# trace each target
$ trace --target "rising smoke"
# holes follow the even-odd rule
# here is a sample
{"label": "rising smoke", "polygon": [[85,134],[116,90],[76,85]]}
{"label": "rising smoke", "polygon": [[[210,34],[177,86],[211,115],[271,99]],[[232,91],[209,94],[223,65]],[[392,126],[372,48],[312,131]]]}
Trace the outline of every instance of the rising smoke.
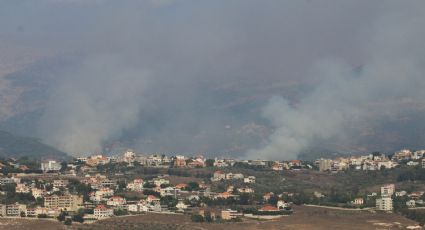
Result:
{"label": "rising smoke", "polygon": [[[360,0],[356,1],[264,1],[244,0],[190,1],[154,0],[150,1],[72,0],[42,0],[38,1],[5,1],[0,3],[0,39],[12,39],[25,45],[53,49],[56,55],[73,56],[77,67],[60,73],[47,91],[48,98],[37,127],[36,135],[45,141],[71,154],[101,151],[108,142],[135,140],[127,145],[143,152],[204,152],[211,155],[245,155],[251,158],[284,159],[294,158],[305,149],[327,145],[336,150],[358,150],[358,145],[365,145],[374,134],[388,129],[388,120],[400,125],[400,120],[411,119],[413,124],[419,124],[423,116],[424,56],[424,3],[420,1],[405,2]],[[398,135],[416,139],[411,133],[402,131]],[[376,141],[382,146],[392,144],[386,139]],[[269,133],[272,129],[272,134],[263,141],[262,137]],[[239,137],[248,134],[252,135],[247,138]]]}
{"label": "rising smoke", "polygon": [[423,3],[417,5],[393,4],[375,21],[373,32],[363,45],[367,48],[367,55],[361,68],[356,69],[340,60],[322,60],[312,68],[311,74],[322,80],[312,92],[307,93],[299,102],[293,105],[282,97],[277,96],[271,99],[268,105],[263,109],[262,114],[276,129],[263,148],[249,151],[247,155],[252,158],[281,159],[295,159],[299,153],[311,147],[318,140],[335,142],[358,138],[365,129],[379,125],[384,120],[409,117],[412,109],[424,113],[425,103],[423,99],[425,95],[423,89],[425,85],[425,51],[422,40],[425,36],[425,18]]}

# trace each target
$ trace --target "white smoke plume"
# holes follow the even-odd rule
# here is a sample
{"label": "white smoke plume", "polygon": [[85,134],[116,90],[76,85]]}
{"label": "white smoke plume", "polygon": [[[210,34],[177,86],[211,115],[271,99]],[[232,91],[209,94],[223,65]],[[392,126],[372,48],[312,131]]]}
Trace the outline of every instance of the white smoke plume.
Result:
{"label": "white smoke plume", "polygon": [[311,69],[311,74],[321,80],[312,92],[308,93],[297,103],[293,104],[281,97],[277,96],[271,99],[268,105],[263,109],[262,114],[276,129],[262,149],[251,150],[246,154],[251,158],[280,159],[295,159],[299,153],[313,147],[319,140],[336,142],[346,139],[357,139],[360,134],[358,127],[367,128],[372,127],[379,122],[390,118],[407,116],[412,109],[424,112],[425,102],[423,102],[425,82],[425,50],[422,42],[425,37],[425,15],[424,6],[422,2],[417,5],[390,4],[383,15],[375,21],[373,32],[369,39],[364,42],[367,52],[366,58],[361,68],[357,69],[347,64],[342,60],[323,60]]}
{"label": "white smoke plume", "polygon": [[148,74],[146,71],[132,68],[116,57],[108,56],[97,56],[85,61],[77,72],[72,75],[67,77],[57,87],[52,90],[51,97],[44,116],[42,117],[41,124],[43,135],[48,142],[59,148],[67,151],[72,154],[81,154],[87,152],[101,152],[102,148],[103,142],[113,138],[119,137],[123,130],[129,128],[137,123],[140,111],[140,107],[143,102],[143,94],[147,84]]}

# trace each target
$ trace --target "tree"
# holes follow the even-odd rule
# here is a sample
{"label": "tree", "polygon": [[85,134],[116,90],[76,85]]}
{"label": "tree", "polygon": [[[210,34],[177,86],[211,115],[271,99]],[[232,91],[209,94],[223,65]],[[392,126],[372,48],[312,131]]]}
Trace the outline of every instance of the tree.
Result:
{"label": "tree", "polygon": [[192,221],[195,222],[204,222],[204,217],[200,215],[192,215],[191,218]]}
{"label": "tree", "polygon": [[[79,214],[74,215],[72,218],[72,220],[77,222],[82,223],[84,222],[84,217],[83,219],[84,213],[77,213]],[[82,211],[84,212],[84,210]]]}
{"label": "tree", "polygon": [[186,188],[188,191],[195,191],[199,190],[199,184],[196,182],[189,182]]}
{"label": "tree", "polygon": [[212,222],[213,220],[210,212],[208,211],[206,212],[205,213],[205,218],[204,218],[206,222]]}
{"label": "tree", "polygon": [[68,218],[68,220],[67,218],[64,222],[65,225],[71,225],[72,224],[72,220]]}
{"label": "tree", "polygon": [[167,205],[169,208],[174,207],[177,205],[178,201],[178,200],[171,196],[163,196],[165,197],[161,197],[160,201],[161,205]]}
{"label": "tree", "polygon": [[62,212],[58,215],[57,219],[59,219],[57,220],[61,222],[65,220],[65,218],[67,215],[67,213],[66,212]]}
{"label": "tree", "polygon": [[207,167],[213,167],[214,165],[215,160],[213,159],[207,159],[206,162],[205,161]]}

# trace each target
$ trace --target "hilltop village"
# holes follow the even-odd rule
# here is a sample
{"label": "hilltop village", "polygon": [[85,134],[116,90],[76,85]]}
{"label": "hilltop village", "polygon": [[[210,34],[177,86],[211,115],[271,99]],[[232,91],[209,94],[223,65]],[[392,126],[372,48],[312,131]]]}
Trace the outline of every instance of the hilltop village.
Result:
{"label": "hilltop village", "polygon": [[390,155],[375,153],[359,156],[350,156],[333,159],[318,159],[314,161],[304,161],[298,160],[282,161],[220,159],[207,159],[200,155],[189,157],[181,155],[171,156],[161,154],[141,155],[129,150],[117,156],[92,155],[61,162],[54,160],[35,161],[25,157],[18,159],[0,159],[0,170],[3,174],[0,178],[0,215],[4,218],[21,218],[56,219],[70,226],[73,222],[90,223],[116,216],[141,215],[148,213],[163,213],[179,215],[190,215],[192,222],[239,222],[250,218],[257,219],[270,220],[292,215],[294,206],[302,205],[352,210],[366,210],[370,212],[399,213],[421,224],[425,223],[425,194],[425,150],[416,151],[402,150]]}

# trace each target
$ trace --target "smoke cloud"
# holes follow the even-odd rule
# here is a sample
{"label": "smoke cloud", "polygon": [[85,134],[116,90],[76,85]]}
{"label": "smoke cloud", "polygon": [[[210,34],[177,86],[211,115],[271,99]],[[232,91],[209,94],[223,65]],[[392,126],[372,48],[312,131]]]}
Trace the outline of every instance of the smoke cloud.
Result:
{"label": "smoke cloud", "polygon": [[[12,78],[19,87],[17,92],[28,90],[39,100],[36,104],[31,96],[15,95],[33,108],[30,112],[34,117],[30,122],[34,130],[25,125],[24,135],[39,137],[47,143],[69,153],[78,155],[87,152],[112,151],[117,148],[132,148],[140,152],[189,153],[201,152],[211,156],[246,156],[251,158],[292,159],[305,150],[318,147],[342,151],[362,151],[387,150],[401,145],[418,146],[424,141],[422,121],[424,113],[423,93],[424,51],[422,43],[424,36],[424,3],[420,1],[405,2],[360,0],[356,1],[299,0],[295,1],[218,0],[214,1],[180,0],[121,1],[105,0],[44,0],[36,1],[1,1],[0,6],[0,43],[7,44],[0,47],[29,47],[41,54],[48,51],[47,58],[26,71],[26,78]],[[67,60],[52,65],[49,59]],[[19,81],[27,82],[24,88]],[[39,84],[43,87],[34,93]],[[8,94],[0,91],[0,97]],[[50,69],[56,70],[48,75]]]}
{"label": "smoke cloud", "polygon": [[364,42],[367,54],[363,65],[359,68],[355,69],[343,60],[321,60],[311,69],[311,74],[316,76],[320,81],[313,91],[308,93],[296,104],[292,104],[283,97],[274,97],[262,111],[262,115],[276,128],[263,148],[249,151],[248,156],[252,158],[281,159],[295,159],[301,151],[311,148],[320,141],[333,142],[345,142],[349,139],[358,139],[367,128],[376,128],[384,121],[392,119],[412,118],[412,110],[423,115],[425,103],[423,103],[425,82],[425,50],[420,38],[424,38],[425,17],[423,13],[423,2],[417,5],[391,4],[385,9],[385,13],[375,20],[373,32],[369,39]]}

